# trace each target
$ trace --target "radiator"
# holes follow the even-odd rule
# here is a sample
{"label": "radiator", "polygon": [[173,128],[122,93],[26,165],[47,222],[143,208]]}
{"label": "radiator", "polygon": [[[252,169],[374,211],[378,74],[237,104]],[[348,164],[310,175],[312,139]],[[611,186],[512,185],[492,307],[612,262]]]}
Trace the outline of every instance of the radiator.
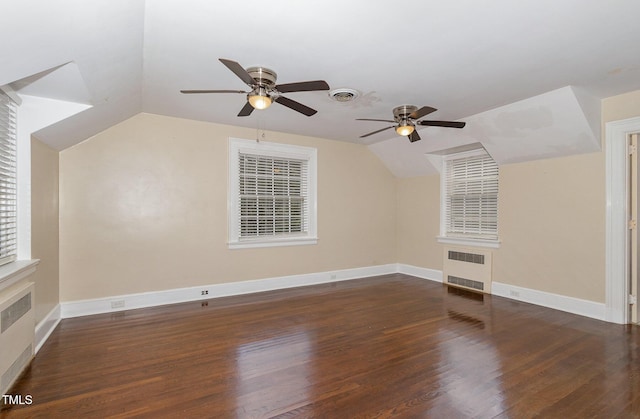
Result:
{"label": "radiator", "polygon": [[35,319],[33,293],[33,283],[27,283],[7,290],[0,294],[0,354],[0,394],[6,394],[10,387],[33,358],[34,352]]}
{"label": "radiator", "polygon": [[488,250],[473,249],[456,247],[448,247],[444,249],[443,277],[445,284],[485,293],[491,293],[492,269],[492,253]]}

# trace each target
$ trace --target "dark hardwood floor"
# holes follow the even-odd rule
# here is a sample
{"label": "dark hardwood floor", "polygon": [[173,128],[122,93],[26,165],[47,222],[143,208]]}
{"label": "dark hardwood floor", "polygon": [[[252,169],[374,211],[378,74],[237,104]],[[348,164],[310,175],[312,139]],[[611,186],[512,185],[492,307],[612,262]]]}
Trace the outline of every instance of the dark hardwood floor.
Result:
{"label": "dark hardwood floor", "polygon": [[224,418],[291,417],[351,418],[360,417],[499,418],[640,418],[640,328],[616,325],[506,299],[463,292],[432,282],[398,274],[315,286],[63,320],[10,393],[31,396],[32,405],[2,405],[2,417],[54,417],[77,418],[132,417],[201,417]]}

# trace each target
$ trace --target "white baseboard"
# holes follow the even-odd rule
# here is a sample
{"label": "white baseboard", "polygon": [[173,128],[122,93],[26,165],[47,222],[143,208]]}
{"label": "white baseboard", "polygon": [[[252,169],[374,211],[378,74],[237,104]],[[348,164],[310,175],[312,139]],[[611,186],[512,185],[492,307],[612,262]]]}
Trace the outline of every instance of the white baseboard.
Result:
{"label": "white baseboard", "polygon": [[554,309],[584,316],[600,320],[605,320],[606,304],[541,291],[497,282],[492,282],[492,294],[495,295],[542,306]]}
{"label": "white baseboard", "polygon": [[438,282],[443,283],[443,273],[441,270],[437,270],[425,268],[404,264],[399,263],[397,266],[397,272],[400,273],[413,276],[420,278]]}
{"label": "white baseboard", "polygon": [[35,353],[37,353],[61,320],[61,307],[59,303],[36,325],[35,332]]}
{"label": "white baseboard", "polygon": [[113,312],[169,304],[260,292],[333,282],[399,272],[396,264],[374,266],[289,276],[199,286],[134,294],[120,295],[103,298],[65,302],[61,303],[62,309],[62,318],[69,318],[88,315]]}
{"label": "white baseboard", "polygon": [[[312,285],[394,273],[401,273],[441,283],[443,279],[442,271],[405,264],[389,264],[375,266],[323,272],[208,285],[151,292],[113,296],[104,298],[63,302],[57,318],[67,318],[97,314],[192,301]],[[491,294],[601,320],[605,320],[605,304],[501,283],[493,282]],[[58,321],[47,321],[54,326],[45,329],[43,320],[43,330],[53,330]],[[52,319],[56,319],[56,314],[50,314]]]}
{"label": "white baseboard", "polygon": [[[491,294],[554,309],[584,316],[600,320],[605,320],[606,307],[604,303],[600,303],[541,291],[497,282],[493,281],[491,287]],[[402,264],[398,264],[398,268],[397,272],[442,283],[443,281],[443,273],[442,271]]]}

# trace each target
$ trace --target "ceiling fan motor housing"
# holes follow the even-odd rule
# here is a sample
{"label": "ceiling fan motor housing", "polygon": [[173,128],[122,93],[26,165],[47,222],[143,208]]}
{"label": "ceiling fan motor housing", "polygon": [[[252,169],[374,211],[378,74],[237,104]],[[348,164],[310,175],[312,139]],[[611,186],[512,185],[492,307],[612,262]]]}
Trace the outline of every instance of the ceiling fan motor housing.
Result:
{"label": "ceiling fan motor housing", "polygon": [[418,107],[413,105],[402,105],[393,109],[393,112],[394,118],[397,122],[406,121],[409,119],[409,115],[414,112],[418,110]]}
{"label": "ceiling fan motor housing", "polygon": [[276,72],[270,69],[262,67],[250,67],[245,70],[253,78],[258,85],[271,88],[275,85],[277,78]]}

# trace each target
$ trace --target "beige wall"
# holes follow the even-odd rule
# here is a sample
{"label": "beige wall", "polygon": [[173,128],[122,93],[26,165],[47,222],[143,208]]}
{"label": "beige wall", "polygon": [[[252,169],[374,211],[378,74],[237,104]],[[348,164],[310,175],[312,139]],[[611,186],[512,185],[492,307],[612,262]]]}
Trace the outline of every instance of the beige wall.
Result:
{"label": "beige wall", "polygon": [[306,246],[227,250],[227,137],[255,138],[256,130],[145,114],[140,114],[74,147],[60,152],[60,257],[61,301],[68,301],[142,292],[385,264],[396,262],[395,224],[396,216],[395,179],[379,160],[363,146],[308,137],[268,132],[266,141],[312,146],[318,148],[318,245]]}
{"label": "beige wall", "polygon": [[440,179],[438,175],[407,178],[397,178],[397,212],[398,216],[397,223],[398,263],[438,270],[442,270],[442,247],[437,243],[436,238],[439,234],[440,194]]}
{"label": "beige wall", "polygon": [[58,217],[59,219],[58,202],[59,153],[36,139],[31,140],[31,225],[32,229],[31,244],[32,258],[40,260],[37,270],[29,279],[35,282],[36,314],[36,321],[40,322],[59,302],[59,253],[58,248],[59,230]]}
{"label": "beige wall", "polygon": [[494,281],[604,303],[605,247],[605,206],[604,163],[603,152],[500,166],[499,233],[503,245],[494,252]]}
{"label": "beige wall", "polygon": [[624,94],[604,99],[602,102],[603,133],[605,128],[604,124],[607,122],[627,119],[640,116],[640,90]]}
{"label": "beige wall", "polygon": [[[600,152],[570,157],[500,166],[499,221],[499,235],[502,243],[500,248],[494,251],[493,264],[493,281],[604,303],[604,160]],[[439,175],[414,178],[398,179],[398,262],[442,271],[443,246],[435,242],[439,231]]]}

